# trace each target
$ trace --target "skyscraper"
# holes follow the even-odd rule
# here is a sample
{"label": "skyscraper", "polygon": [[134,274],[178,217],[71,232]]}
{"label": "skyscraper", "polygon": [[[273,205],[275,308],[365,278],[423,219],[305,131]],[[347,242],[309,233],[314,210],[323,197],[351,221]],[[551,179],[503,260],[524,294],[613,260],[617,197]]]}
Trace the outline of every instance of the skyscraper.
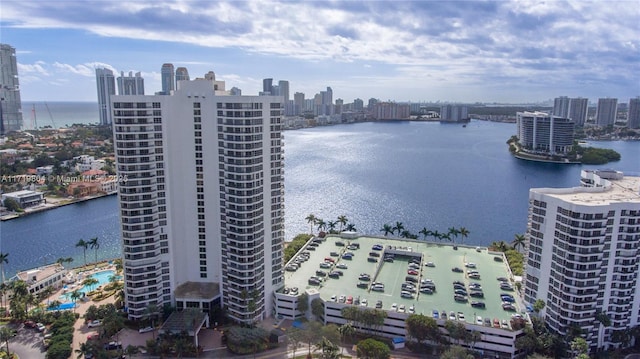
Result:
{"label": "skyscraper", "polygon": [[162,90],[161,94],[166,95],[170,95],[171,91],[175,90],[175,77],[174,68],[173,64],[169,63],[164,63],[161,68],[161,76]]}
{"label": "skyscraper", "polygon": [[263,79],[263,91],[262,91],[265,95],[269,95],[272,93],[273,89],[273,79],[271,78],[267,78]]}
{"label": "skyscraper", "polygon": [[213,80],[213,72],[208,78],[181,82],[180,87],[169,96],[113,96],[115,158],[119,175],[128,179],[119,185],[119,194],[125,287],[125,302],[131,319],[143,319],[148,306],[175,305],[178,309],[197,308],[207,311],[223,306],[230,317],[238,321],[249,323],[272,315],[274,303],[272,293],[283,286],[284,203],[284,183],[282,129],[282,98],[271,96],[233,96],[223,93],[224,84]]}
{"label": "skyscraper", "polygon": [[609,125],[613,125],[615,122],[617,110],[617,98],[599,98],[596,113],[596,125],[601,127],[605,127]]}
{"label": "skyscraper", "polygon": [[576,126],[584,126],[587,118],[588,110],[588,98],[583,98],[577,97],[579,98],[571,98],[569,104],[568,114],[568,118],[574,122]]}
{"label": "skyscraper", "polygon": [[289,101],[290,97],[289,86],[289,81],[283,80],[278,81],[279,95],[284,97],[284,100],[285,104]]}
{"label": "skyscraper", "polygon": [[635,98],[630,98],[629,102],[627,120],[627,127],[631,129],[636,129],[640,128],[640,96]]}
{"label": "skyscraper", "polygon": [[[548,327],[561,336],[569,335],[579,329],[583,338],[587,341],[592,352],[620,347],[622,342],[616,339],[617,335],[640,324],[640,283],[638,279],[640,256],[640,177],[628,177],[621,173],[610,171],[581,171],[581,187],[567,188],[535,188],[530,190],[526,253],[526,268],[524,280],[525,302],[531,304],[538,300],[545,301],[545,307],[540,313]],[[611,322],[606,326],[599,321],[599,316],[607,316]]]}
{"label": "skyscraper", "polygon": [[569,108],[570,99],[566,96],[562,96],[554,99],[554,102],[553,115],[556,116],[564,118],[568,118]]}
{"label": "skyscraper", "polygon": [[175,78],[176,84],[175,89],[179,88],[178,83],[180,81],[189,81],[190,79],[188,71],[185,67],[179,67],[176,69]]}
{"label": "skyscraper", "polygon": [[129,71],[128,77],[125,77],[124,73],[125,72],[121,71],[121,76],[117,78],[118,92],[119,95],[144,95],[144,80],[142,77],[140,72],[137,72],[133,77],[133,72]]}
{"label": "skyscraper", "polygon": [[18,77],[17,61],[15,48],[6,44],[0,44],[0,136],[12,131],[19,131],[23,125],[20,91]]}
{"label": "skyscraper", "polygon": [[110,70],[105,68],[96,68],[96,76],[97,90],[99,114],[100,125],[111,125],[111,109],[110,96],[117,94],[116,93],[114,73]]}
{"label": "skyscraper", "polygon": [[295,94],[294,92],[294,115],[301,115],[305,108],[305,94],[300,92],[296,92]]}

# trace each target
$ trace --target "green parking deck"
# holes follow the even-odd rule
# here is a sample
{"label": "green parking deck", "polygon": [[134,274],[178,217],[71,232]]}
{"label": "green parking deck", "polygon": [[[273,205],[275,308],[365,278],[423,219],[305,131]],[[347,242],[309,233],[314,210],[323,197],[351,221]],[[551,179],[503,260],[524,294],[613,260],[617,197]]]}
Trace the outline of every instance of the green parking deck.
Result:
{"label": "green parking deck", "polygon": [[[286,272],[285,283],[287,288],[298,287],[300,294],[307,288],[317,288],[323,300],[330,301],[333,295],[338,298],[342,295],[367,300],[367,306],[371,308],[380,300],[385,310],[391,310],[391,304],[404,305],[407,310],[412,306],[417,314],[432,315],[432,311],[463,313],[467,323],[474,323],[477,316],[509,321],[511,315],[522,310],[515,302],[516,312],[505,311],[502,307],[501,293],[509,293],[516,297],[515,293],[501,290],[497,277],[506,277],[513,285],[512,274],[504,261],[495,261],[496,257],[502,259],[502,254],[488,252],[486,248],[459,246],[455,250],[453,245],[431,242],[382,237],[360,237],[347,239],[336,236],[327,236],[314,250],[302,249],[294,258],[304,251],[308,251],[309,259],[301,264],[299,269],[294,272]],[[412,258],[420,259],[420,263],[418,279],[431,279],[437,287],[434,294],[415,293],[414,299],[401,297],[401,284],[405,281],[409,263]],[[457,280],[462,282],[468,287],[469,283],[481,284],[485,298],[468,297],[468,302],[455,302],[453,282]],[[319,286],[308,285],[308,279],[319,270],[329,273],[339,263],[347,264],[348,269],[339,269],[345,274],[336,279],[326,277]],[[383,293],[357,287],[360,273],[368,273],[371,277],[371,281],[380,282],[386,286]],[[468,277],[465,263],[474,263],[481,277],[478,281]],[[319,268],[327,257],[336,260],[331,268]],[[384,253],[397,253],[393,262],[383,262]],[[486,305],[485,309],[472,307],[470,303],[475,300],[482,301]],[[380,254],[376,262],[368,261],[370,251]],[[353,259],[341,259],[344,252],[353,252]],[[346,249],[350,243],[360,243],[360,249]],[[371,248],[377,244],[383,245],[384,251],[375,251]],[[453,267],[463,269],[462,273],[452,272]],[[331,257],[330,252],[338,252],[341,257]],[[424,266],[428,262],[433,262],[435,267]],[[341,241],[345,246],[335,245]]]}

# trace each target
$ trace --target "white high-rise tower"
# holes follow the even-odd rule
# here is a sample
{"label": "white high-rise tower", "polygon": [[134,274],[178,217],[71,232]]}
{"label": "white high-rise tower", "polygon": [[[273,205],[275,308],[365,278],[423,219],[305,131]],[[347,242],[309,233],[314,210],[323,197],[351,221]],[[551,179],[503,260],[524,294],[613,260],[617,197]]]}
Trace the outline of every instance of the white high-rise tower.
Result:
{"label": "white high-rise tower", "polygon": [[228,315],[238,321],[250,322],[270,316],[274,306],[272,292],[283,287],[284,189],[282,126],[282,96],[231,96],[225,91],[223,82],[214,80],[210,78],[181,81],[180,87],[167,96],[112,96],[116,160],[119,176],[127,179],[119,184],[119,193],[125,288],[125,301],[130,319],[142,319],[149,305],[161,306],[168,303],[179,308],[199,308],[205,311],[224,306]]}
{"label": "white high-rise tower", "polygon": [[97,92],[98,100],[100,125],[111,125],[111,109],[110,96],[115,95],[116,91],[115,78],[112,70],[104,68],[95,68],[96,76]]}
{"label": "white high-rise tower", "polygon": [[21,101],[17,66],[16,51],[14,47],[6,44],[0,44],[0,135],[13,131],[18,131],[22,128],[23,120],[21,106]]}

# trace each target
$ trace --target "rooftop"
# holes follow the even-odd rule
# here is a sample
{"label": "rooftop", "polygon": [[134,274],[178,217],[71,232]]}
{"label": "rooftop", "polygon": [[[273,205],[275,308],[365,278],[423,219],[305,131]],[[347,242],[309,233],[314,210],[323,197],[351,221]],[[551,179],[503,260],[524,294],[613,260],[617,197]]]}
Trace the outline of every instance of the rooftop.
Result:
{"label": "rooftop", "polygon": [[[290,263],[303,252],[308,252],[310,257],[295,272],[287,271],[285,275],[286,288],[297,287],[300,293],[309,288],[317,289],[323,301],[331,301],[334,294],[338,298],[342,295],[367,300],[367,306],[373,308],[378,300],[382,301],[383,309],[390,311],[392,304],[405,305],[406,310],[412,305],[416,312],[431,316],[435,309],[440,313],[463,312],[468,323],[474,323],[476,316],[509,320],[514,312],[502,310],[501,293],[508,293],[517,298],[516,292],[500,290],[499,277],[505,277],[513,284],[512,275],[501,253],[488,252],[487,248],[459,246],[455,249],[453,245],[431,242],[393,238],[364,236],[347,239],[336,236],[328,236],[324,241],[320,242],[315,250],[310,250],[305,246]],[[431,279],[436,286],[436,291],[432,294],[415,293],[413,298],[401,298],[401,286],[408,274],[408,267],[412,258],[419,259],[418,275],[412,276],[418,280]],[[480,284],[484,294],[483,298],[467,297],[467,302],[455,302],[453,281],[462,281],[470,294],[469,283]],[[308,277],[315,276],[318,269],[328,273],[333,270],[341,270],[344,274],[336,279],[328,277],[318,286],[308,285]],[[360,273],[368,273],[372,279],[367,283],[377,282],[385,284],[383,292],[372,291],[370,287],[364,288],[358,287]],[[320,263],[325,263],[325,258],[330,258],[336,261],[330,268],[321,268]],[[480,301],[485,302],[486,308],[477,308],[470,305],[471,301]],[[468,270],[477,270],[481,279],[471,279],[468,274]],[[369,261],[369,252],[376,252],[379,256],[376,262]],[[383,261],[384,256],[395,252],[395,259],[391,262]],[[342,259],[342,253],[353,252],[353,259]],[[347,249],[350,243],[360,243],[360,249]],[[517,303],[513,303],[517,312],[522,312],[523,308]],[[372,250],[373,245],[382,245],[383,250]],[[342,269],[336,267],[344,263],[348,268]],[[454,267],[460,268],[462,272],[453,272]],[[429,262],[433,263],[433,267],[425,265]],[[466,263],[476,268],[465,267]]]}
{"label": "rooftop", "polygon": [[640,203],[640,177],[634,176],[624,176],[619,179],[609,179],[607,186],[589,187],[555,188],[534,188],[530,190],[533,192],[542,193],[555,198],[568,202],[583,205],[599,206],[604,205],[608,205],[618,202],[623,202]]}
{"label": "rooftop", "polygon": [[25,271],[18,272],[16,276],[21,280],[25,281],[30,285],[48,278],[54,275],[59,272],[64,271],[64,267],[59,263],[55,263],[50,265],[45,266],[34,269],[30,269]]}

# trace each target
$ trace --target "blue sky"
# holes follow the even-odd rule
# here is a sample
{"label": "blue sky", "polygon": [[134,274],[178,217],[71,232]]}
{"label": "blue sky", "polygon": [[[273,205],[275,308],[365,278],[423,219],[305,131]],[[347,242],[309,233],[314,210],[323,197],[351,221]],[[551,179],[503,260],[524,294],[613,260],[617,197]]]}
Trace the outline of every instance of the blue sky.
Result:
{"label": "blue sky", "polygon": [[355,98],[406,101],[499,102],[513,103],[542,101],[563,95],[589,97],[592,101],[600,97],[617,97],[621,103],[640,94],[640,4],[639,0],[617,1],[356,1],[148,1],[2,0],[0,7],[0,42],[16,47],[22,98],[28,101],[97,101],[94,67],[108,67],[117,72],[142,71],[147,95],[160,90],[160,68],[166,61],[187,68],[191,77],[200,77],[211,70],[230,87],[237,86],[246,95],[258,94],[264,78],[290,81],[290,93],[305,92],[307,99],[330,85],[335,97],[350,102]]}

